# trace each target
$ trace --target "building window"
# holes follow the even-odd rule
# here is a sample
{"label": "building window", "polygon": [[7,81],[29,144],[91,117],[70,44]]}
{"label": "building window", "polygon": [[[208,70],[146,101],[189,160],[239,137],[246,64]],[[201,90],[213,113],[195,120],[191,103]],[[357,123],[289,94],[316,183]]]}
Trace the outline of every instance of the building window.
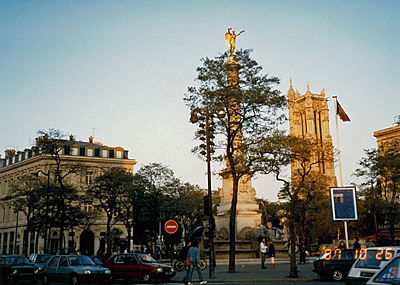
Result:
{"label": "building window", "polygon": [[8,233],[4,233],[3,238],[3,254],[7,254],[7,247],[8,237]]}
{"label": "building window", "polygon": [[11,232],[10,235],[9,243],[9,247],[8,254],[13,254],[14,242],[14,232]]}
{"label": "building window", "polygon": [[90,212],[94,209],[93,208],[92,204],[86,203],[84,205],[83,211],[86,213]]}
{"label": "building window", "polygon": [[86,185],[91,185],[93,182],[93,172],[86,172]]}
{"label": "building window", "polygon": [[102,151],[102,155],[100,156],[104,157],[108,157],[108,150],[107,149],[103,149]]}
{"label": "building window", "polygon": [[5,221],[5,207],[3,206],[1,210],[2,215],[0,215],[0,221],[3,222]]}
{"label": "building window", "polygon": [[77,154],[78,156],[78,148],[77,147],[73,147],[71,153],[71,154],[76,156]]}
{"label": "building window", "polygon": [[29,251],[31,254],[34,253],[35,245],[35,231],[31,231],[30,234],[30,240]]}
{"label": "building window", "polygon": [[122,158],[122,151],[116,151],[116,158]]}
{"label": "building window", "polygon": [[88,148],[87,151],[87,156],[92,157],[94,152],[92,148]]}

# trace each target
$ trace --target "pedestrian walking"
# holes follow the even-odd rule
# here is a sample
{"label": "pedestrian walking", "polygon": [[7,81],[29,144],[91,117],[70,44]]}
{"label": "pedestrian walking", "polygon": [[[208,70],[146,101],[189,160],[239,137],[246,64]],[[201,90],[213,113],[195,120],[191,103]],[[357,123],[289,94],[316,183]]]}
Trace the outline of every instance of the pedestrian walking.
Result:
{"label": "pedestrian walking", "polygon": [[369,237],[366,243],[366,247],[368,248],[371,247],[375,247],[375,243],[371,241],[373,240],[370,238]]}
{"label": "pedestrian walking", "polygon": [[269,258],[270,256],[271,266],[270,268],[273,269],[275,268],[275,248],[274,244],[272,240],[269,240],[268,253]]}
{"label": "pedestrian walking", "polygon": [[267,254],[267,246],[266,239],[267,238],[263,237],[261,242],[260,245],[261,261],[261,267],[262,269],[266,269],[268,267],[265,267],[265,262]]}
{"label": "pedestrian walking", "polygon": [[357,236],[355,239],[354,245],[353,243],[353,248],[356,249],[361,249],[361,246],[359,242],[359,238]]}
{"label": "pedestrian walking", "polygon": [[346,245],[344,241],[340,241],[339,246],[338,248],[341,249],[346,249]]}
{"label": "pedestrian walking", "polygon": [[188,252],[190,248],[191,244],[191,242],[192,241],[188,240],[183,248],[181,252],[181,256],[180,257],[183,262],[184,262],[185,266],[185,272],[186,270],[185,276],[182,281],[185,285],[189,285],[188,284],[189,266],[187,260],[188,262]]}
{"label": "pedestrian walking", "polygon": [[200,251],[198,247],[198,242],[199,241],[195,240],[192,242],[192,246],[189,250],[188,253],[187,258],[189,265],[189,272],[187,282],[188,280],[188,285],[192,285],[191,280],[192,282],[192,278],[193,272],[196,268],[200,282],[200,284],[205,284],[208,282],[204,280],[203,281],[202,271],[201,273],[200,264]]}
{"label": "pedestrian walking", "polygon": [[294,258],[294,262],[296,267],[297,272],[299,272],[299,269],[296,262],[296,253],[298,252],[298,248],[297,245],[294,245],[295,250],[294,255],[293,257],[292,254],[292,243],[290,239],[285,245],[285,248],[286,246],[288,250],[289,264],[291,264],[292,258]]}
{"label": "pedestrian walking", "polygon": [[306,248],[305,244],[303,240],[302,239],[299,246],[300,256],[299,264],[305,264],[306,262]]}

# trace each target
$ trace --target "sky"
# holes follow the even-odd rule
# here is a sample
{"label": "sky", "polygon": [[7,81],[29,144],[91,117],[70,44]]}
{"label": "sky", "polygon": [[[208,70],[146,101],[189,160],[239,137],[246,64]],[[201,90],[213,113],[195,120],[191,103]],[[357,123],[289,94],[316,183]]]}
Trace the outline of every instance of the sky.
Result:
{"label": "sky", "polygon": [[[212,58],[226,51],[224,35],[229,27],[236,31],[245,30],[236,40],[236,48],[253,49],[252,56],[263,68],[263,73],[280,78],[282,83],[277,87],[284,95],[288,93],[290,77],[301,95],[306,93],[308,84],[311,92],[319,94],[323,87],[329,100],[330,118],[330,131],[336,148],[337,144],[334,107],[331,96],[336,95],[352,122],[339,122],[339,134],[344,186],[357,181],[353,174],[366,149],[377,147],[372,132],[393,126],[395,116],[400,115],[400,0],[347,0],[235,1],[141,0],[29,1],[0,1],[0,153],[9,148],[23,150],[32,146],[39,130],[54,128],[73,135],[79,140],[88,141],[89,136],[109,146],[121,146],[129,151],[129,157],[138,161],[135,170],[154,161],[170,167],[181,180],[206,188],[206,163],[191,153],[191,149],[199,143],[193,139],[197,127],[189,123],[189,111],[183,100],[189,86],[196,86],[197,67],[201,65],[200,59],[206,57]],[[273,177],[259,176],[252,181],[258,197],[277,202],[277,194],[281,186]],[[214,176],[213,189],[223,186],[220,179]],[[215,171],[222,169],[222,165],[212,164]]]}

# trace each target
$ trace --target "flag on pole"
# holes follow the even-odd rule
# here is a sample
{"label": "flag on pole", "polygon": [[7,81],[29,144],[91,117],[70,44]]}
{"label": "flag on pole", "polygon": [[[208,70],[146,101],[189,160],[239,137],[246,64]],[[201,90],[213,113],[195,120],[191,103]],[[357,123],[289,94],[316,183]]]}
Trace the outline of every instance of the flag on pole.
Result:
{"label": "flag on pole", "polygon": [[349,117],[344,110],[338,101],[339,100],[336,100],[337,104],[337,116],[338,114],[340,118],[343,122],[350,121],[351,121]]}

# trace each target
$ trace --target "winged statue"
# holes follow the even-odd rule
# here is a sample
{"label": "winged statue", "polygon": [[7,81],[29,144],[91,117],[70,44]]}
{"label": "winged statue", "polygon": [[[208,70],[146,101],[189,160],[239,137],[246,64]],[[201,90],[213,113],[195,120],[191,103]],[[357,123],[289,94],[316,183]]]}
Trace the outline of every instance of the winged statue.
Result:
{"label": "winged statue", "polygon": [[232,31],[231,32],[232,28],[229,28],[227,32],[226,31],[225,36],[226,46],[229,47],[230,45],[230,54],[231,56],[234,54],[235,46],[236,37],[240,35],[241,33],[245,32],[244,30],[240,31],[237,35],[234,30]]}

